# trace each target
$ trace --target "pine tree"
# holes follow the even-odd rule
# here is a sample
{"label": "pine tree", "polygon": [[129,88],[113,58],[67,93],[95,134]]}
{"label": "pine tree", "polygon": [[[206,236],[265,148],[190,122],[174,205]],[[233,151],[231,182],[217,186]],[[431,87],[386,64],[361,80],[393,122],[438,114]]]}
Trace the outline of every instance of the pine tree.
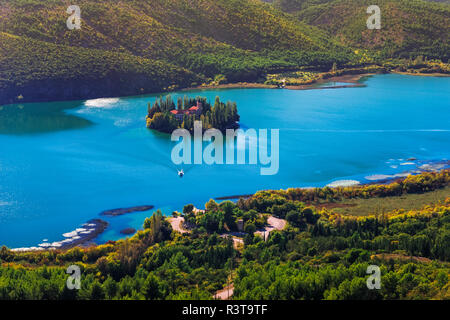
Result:
{"label": "pine tree", "polygon": [[184,110],[183,103],[183,101],[181,97],[178,97],[177,102],[177,110]]}

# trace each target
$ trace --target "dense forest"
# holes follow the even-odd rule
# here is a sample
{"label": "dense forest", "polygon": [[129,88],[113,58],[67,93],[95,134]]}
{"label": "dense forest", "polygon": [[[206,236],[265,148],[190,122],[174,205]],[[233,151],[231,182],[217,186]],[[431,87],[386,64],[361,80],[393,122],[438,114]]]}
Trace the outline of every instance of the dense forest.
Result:
{"label": "dense forest", "polygon": [[[408,210],[398,208],[389,212],[359,216],[342,215],[319,205],[323,201],[358,197],[363,199],[396,197],[419,193],[430,193],[450,185],[450,172],[445,170],[440,173],[430,173],[414,176],[386,185],[375,185],[347,188],[294,189],[283,191],[266,191],[235,203],[228,201],[220,203],[210,200],[205,206],[205,211],[194,212],[192,205],[186,205],[182,213],[190,226],[190,232],[182,234],[173,231],[167,218],[159,210],[145,220],[143,228],[130,238],[84,249],[79,247],[64,251],[15,252],[4,247],[0,249],[0,299],[213,299],[216,292],[232,280],[234,285],[233,299],[450,299],[450,198],[430,204],[420,209]],[[266,240],[253,232],[264,224],[267,214],[287,218],[288,224],[283,230],[271,232]],[[80,266],[82,273],[80,290],[69,290],[66,286],[66,268],[73,264]],[[368,265],[378,265],[381,270],[381,290],[368,290],[366,284]],[[234,224],[242,218],[245,222],[243,245],[234,245],[231,236],[221,232],[235,229]]]}
{"label": "dense forest", "polygon": [[[367,0],[274,0],[273,5],[278,8],[293,15],[306,24],[315,26],[322,29],[332,36],[343,45],[352,47],[356,49],[368,49],[374,51],[381,59],[392,58],[414,58],[421,55],[433,59],[440,59],[446,62],[449,58],[450,46],[449,30],[450,20],[450,7],[448,1],[435,2],[419,0],[379,0],[375,2]],[[367,15],[366,10],[370,5],[379,5],[381,12],[382,27],[375,34],[366,28]]]}
{"label": "dense forest", "polygon": [[[256,80],[268,71],[294,67],[295,63],[276,57],[270,58],[262,51],[277,48],[316,52],[330,64],[336,44],[320,30],[302,24],[274,10],[271,6],[248,0],[241,1],[233,0],[208,1],[164,0],[139,1],[129,0],[118,2],[90,0],[82,0],[77,3],[81,10],[82,25],[80,30],[69,30],[66,25],[67,5],[59,1],[20,0],[7,1],[1,0],[0,5],[0,33],[2,37],[0,44],[0,87],[5,94],[0,95],[1,103],[14,102],[20,96],[22,101],[52,99],[58,91],[69,99],[79,98],[80,94],[88,97],[95,95],[102,96],[107,89],[109,94],[124,94],[158,92],[178,87],[184,87],[203,82],[220,74],[225,75],[229,81]],[[140,64],[159,71],[151,73],[144,69],[135,71]],[[116,67],[115,57],[126,57],[127,61]],[[56,83],[57,90],[50,88]],[[57,86],[63,79],[63,86]]]}
{"label": "dense forest", "polygon": [[66,96],[77,99],[111,95],[112,92],[121,95],[129,95],[139,93],[166,90],[173,83],[187,86],[199,78],[193,73],[180,67],[161,61],[152,60],[135,56],[125,52],[116,52],[63,46],[24,37],[19,37],[0,32],[0,102],[9,102],[8,97],[12,97],[15,102],[26,101],[31,95],[35,101],[46,101],[50,96],[57,100],[64,100]]}
{"label": "dense forest", "polygon": [[68,17],[66,3],[58,1],[19,0],[0,0],[0,103],[88,98],[116,95],[127,95],[166,91],[213,82],[218,77],[230,82],[265,82],[266,74],[294,70],[305,67],[328,72],[334,64],[341,68],[352,66],[364,67],[368,63],[382,63],[387,59],[415,59],[419,56],[430,59],[448,60],[448,37],[449,5],[418,0],[382,0],[383,29],[370,32],[364,28],[367,15],[365,11],[368,0],[335,1],[313,0],[278,0],[271,4],[256,0],[154,0],[138,1],[80,0],[77,4],[81,10],[81,29],[69,30],[65,24]]}
{"label": "dense forest", "polygon": [[[190,98],[184,95],[184,98],[178,97],[176,106],[170,94],[165,99],[161,98],[155,102],[152,106],[148,105],[148,113],[146,117],[147,128],[152,129],[167,133],[171,133],[176,129],[185,129],[191,132],[194,132],[194,121],[201,121],[203,131],[214,128],[223,132],[229,128],[234,128],[238,127],[239,116],[236,103],[228,101],[227,103],[221,102],[219,97],[216,97],[214,105],[212,105],[203,97]],[[192,108],[196,109],[193,112]],[[177,114],[178,118],[174,115]]]}

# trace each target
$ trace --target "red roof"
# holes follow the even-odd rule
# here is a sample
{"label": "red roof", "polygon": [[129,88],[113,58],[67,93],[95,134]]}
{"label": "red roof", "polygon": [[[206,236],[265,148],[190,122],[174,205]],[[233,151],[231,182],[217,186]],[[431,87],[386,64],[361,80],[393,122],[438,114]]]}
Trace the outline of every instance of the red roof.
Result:
{"label": "red roof", "polygon": [[194,107],[189,108],[189,110],[194,111],[200,110],[198,109],[200,108],[196,106],[192,106]]}
{"label": "red roof", "polygon": [[170,112],[173,114],[178,114],[178,110],[171,110]]}

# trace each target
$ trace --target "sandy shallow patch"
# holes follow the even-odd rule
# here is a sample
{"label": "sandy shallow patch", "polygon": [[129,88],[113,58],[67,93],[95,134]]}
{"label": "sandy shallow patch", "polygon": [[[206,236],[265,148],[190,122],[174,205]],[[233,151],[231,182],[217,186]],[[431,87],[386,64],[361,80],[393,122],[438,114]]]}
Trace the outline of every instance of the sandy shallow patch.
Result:
{"label": "sandy shallow patch", "polygon": [[330,187],[346,187],[360,185],[360,182],[356,180],[338,180],[328,184],[327,186]]}

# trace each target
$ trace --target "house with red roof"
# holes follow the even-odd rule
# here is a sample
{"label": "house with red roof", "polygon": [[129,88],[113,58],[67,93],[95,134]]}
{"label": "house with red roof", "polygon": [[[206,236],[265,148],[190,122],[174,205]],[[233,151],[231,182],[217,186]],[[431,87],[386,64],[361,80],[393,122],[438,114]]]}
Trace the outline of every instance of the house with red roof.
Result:
{"label": "house with red roof", "polygon": [[182,120],[185,113],[185,111],[183,110],[175,110],[177,109],[169,111],[174,115],[177,120]]}
{"label": "house with red roof", "polygon": [[192,116],[200,116],[202,113],[202,103],[199,101],[197,101],[197,105],[195,106],[190,107],[188,110],[179,110],[175,109],[170,111],[175,117],[178,120],[182,121],[184,116],[185,115]]}
{"label": "house with red roof", "polygon": [[188,109],[189,114],[194,115],[198,115],[199,117],[202,113],[202,103],[199,101],[197,101],[197,105],[192,107]]}

